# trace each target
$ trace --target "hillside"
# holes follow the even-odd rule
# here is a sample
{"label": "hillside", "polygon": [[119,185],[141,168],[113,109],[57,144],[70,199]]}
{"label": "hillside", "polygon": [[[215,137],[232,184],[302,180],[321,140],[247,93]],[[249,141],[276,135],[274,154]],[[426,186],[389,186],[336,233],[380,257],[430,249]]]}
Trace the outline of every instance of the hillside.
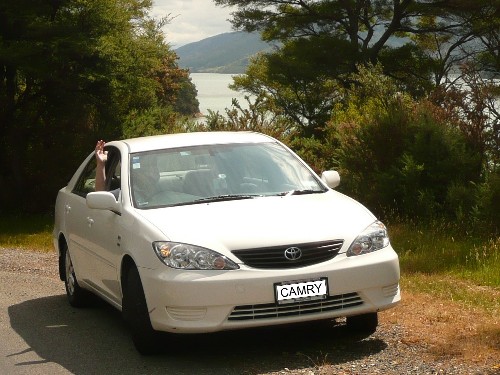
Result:
{"label": "hillside", "polygon": [[[269,51],[273,48],[273,44],[262,41],[258,33],[236,32],[229,32],[210,37],[196,42],[190,43],[175,49],[175,51],[179,57],[179,66],[182,68],[188,68],[191,73],[213,73],[240,74],[245,72],[250,58],[259,52]],[[394,37],[389,40],[388,45],[392,47],[399,47],[408,42],[408,39]],[[381,31],[376,29],[374,34],[378,35]]]}
{"label": "hillside", "polygon": [[192,73],[222,73],[235,74],[244,73],[248,64],[249,58],[259,52],[271,49],[271,45],[265,42],[261,41],[259,35],[255,33],[237,32],[231,32],[217,35],[203,40],[185,45],[175,50],[180,59],[178,64],[182,68],[189,68]]}

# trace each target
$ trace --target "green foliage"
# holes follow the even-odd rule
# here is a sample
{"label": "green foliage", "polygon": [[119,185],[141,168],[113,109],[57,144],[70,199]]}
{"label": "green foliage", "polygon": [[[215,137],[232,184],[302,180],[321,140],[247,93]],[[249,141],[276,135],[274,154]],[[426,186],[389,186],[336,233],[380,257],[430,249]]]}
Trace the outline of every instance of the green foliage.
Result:
{"label": "green foliage", "polygon": [[[416,102],[396,92],[397,86],[390,83],[387,77],[381,74],[380,68],[370,69],[361,68],[360,74],[352,76],[358,86],[354,87],[348,92],[345,104],[338,107],[333,117],[329,129],[338,139],[338,156],[341,172],[344,177],[342,188],[380,214],[387,212],[394,212],[404,217],[417,217],[426,218],[447,213],[451,217],[463,217],[463,210],[472,208],[471,203],[455,205],[460,194],[466,194],[463,188],[478,183],[481,169],[481,159],[477,152],[470,148],[464,136],[460,131],[438,117],[439,109],[427,101]],[[359,113],[352,123],[350,113]]]}
{"label": "green foliage", "polygon": [[227,108],[224,115],[217,112],[209,111],[206,123],[202,126],[204,131],[255,131],[270,135],[285,142],[295,134],[294,126],[289,122],[287,118],[274,111],[269,107],[267,102],[261,98],[257,98],[253,103],[246,97],[248,106],[245,108],[234,98],[231,108]]}
{"label": "green foliage", "polygon": [[475,56],[481,56],[484,64],[477,69],[491,73],[498,65],[498,24],[498,0],[460,1],[421,0],[417,1],[356,1],[324,0],[311,2],[271,0],[264,2],[260,0],[214,0],[217,5],[234,7],[232,23],[235,29],[251,32],[259,31],[265,41],[278,41],[278,48],[262,57],[253,61],[247,71],[248,78],[234,86],[241,90],[255,94],[268,94],[267,100],[271,101],[302,129],[303,135],[319,137],[338,98],[332,86],[338,85],[348,87],[350,83],[344,76],[357,70],[356,66],[383,63],[385,74],[398,80],[400,88],[414,97],[425,97],[436,85],[452,80],[450,76],[457,66],[467,62]]}
{"label": "green foliage", "polygon": [[163,134],[171,132],[174,123],[176,123],[178,115],[170,108],[166,107],[155,107],[142,110],[135,110],[131,111],[125,120],[123,126],[123,136],[126,138]]}
{"label": "green foliage", "polygon": [[334,140],[320,140],[315,138],[295,137],[288,141],[288,145],[317,173],[320,174],[324,171],[334,169],[338,164],[336,160],[335,148],[333,145]]}
{"label": "green foliage", "polygon": [[[70,0],[51,2],[21,0],[13,2],[3,2],[0,6],[0,143],[5,146],[0,149],[0,204],[2,210],[47,211],[53,204],[57,190],[63,186],[84,156],[92,149],[97,139],[113,139],[121,136],[124,131],[123,126],[134,114],[147,112],[157,107],[161,113],[171,107],[182,112],[193,108],[177,102],[177,93],[182,89],[186,98],[197,107],[193,92],[189,93],[188,73],[178,68],[175,55],[163,39],[160,23],[146,16],[152,1],[120,0]],[[126,128],[128,134],[134,133],[132,128]]]}
{"label": "green foliage", "polygon": [[285,50],[282,54],[261,54],[253,59],[246,75],[235,77],[232,88],[250,93],[260,100],[259,107],[275,112],[281,117],[286,118],[287,122],[294,123],[295,128],[306,136],[321,135],[323,124],[327,121],[330,111],[337,98],[336,83],[326,78],[313,68],[304,69],[296,59],[290,59]]}
{"label": "green foliage", "polygon": [[475,205],[473,208],[473,216],[480,226],[487,226],[489,222],[492,224],[493,228],[498,230],[500,226],[500,172],[496,171],[488,175],[485,181],[477,185],[476,191],[476,200]]}
{"label": "green foliage", "polygon": [[187,77],[185,79],[181,79],[179,83],[179,89],[174,97],[174,103],[173,103],[175,111],[183,115],[189,116],[195,114],[199,114],[199,102],[197,98],[197,90],[192,82],[191,78]]}
{"label": "green foliage", "polygon": [[440,79],[437,79],[436,69],[436,65],[441,66],[441,65],[425,54],[417,45],[411,44],[390,48],[385,48],[381,50],[377,61],[385,67],[385,73],[397,80],[401,89],[416,98],[423,97],[435,88],[435,84],[441,82],[442,77],[450,72],[446,71],[440,73]]}

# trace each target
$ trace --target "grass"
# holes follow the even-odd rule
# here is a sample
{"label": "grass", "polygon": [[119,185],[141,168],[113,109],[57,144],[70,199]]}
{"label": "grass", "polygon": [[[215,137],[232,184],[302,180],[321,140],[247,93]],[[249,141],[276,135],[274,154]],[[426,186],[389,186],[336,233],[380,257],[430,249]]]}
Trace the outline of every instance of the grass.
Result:
{"label": "grass", "polygon": [[0,217],[0,247],[7,248],[17,248],[47,252],[54,251],[52,240],[53,217],[49,215],[34,215],[32,216],[10,216]]}
{"label": "grass", "polygon": [[428,224],[394,223],[388,226],[392,244],[400,258],[402,281],[402,288],[411,291],[431,294],[438,298],[463,303],[468,306],[480,307],[494,315],[500,314],[500,237],[489,234],[463,231],[455,224],[436,221]]}
{"label": "grass", "polygon": [[463,231],[452,223],[438,222],[421,225],[402,223],[389,224],[391,243],[399,255],[403,274],[409,274],[420,273],[428,275],[446,275],[473,282],[477,284],[500,287],[500,237],[489,234]]}
{"label": "grass", "polygon": [[438,299],[463,303],[467,306],[476,307],[486,311],[492,316],[500,316],[500,289],[479,285],[463,279],[448,275],[439,274],[437,275],[431,275],[420,273],[403,274],[401,281],[402,290],[431,294]]}

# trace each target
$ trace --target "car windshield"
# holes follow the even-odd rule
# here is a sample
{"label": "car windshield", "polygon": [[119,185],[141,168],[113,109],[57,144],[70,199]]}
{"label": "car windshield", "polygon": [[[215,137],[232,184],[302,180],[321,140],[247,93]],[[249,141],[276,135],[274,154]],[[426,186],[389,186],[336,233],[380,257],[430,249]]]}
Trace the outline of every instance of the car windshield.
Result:
{"label": "car windshield", "polygon": [[130,154],[130,180],[132,196],[135,207],[143,209],[241,199],[249,199],[262,196],[312,194],[326,191],[319,181],[299,159],[279,144],[269,143],[233,144],[209,145],[179,148]]}

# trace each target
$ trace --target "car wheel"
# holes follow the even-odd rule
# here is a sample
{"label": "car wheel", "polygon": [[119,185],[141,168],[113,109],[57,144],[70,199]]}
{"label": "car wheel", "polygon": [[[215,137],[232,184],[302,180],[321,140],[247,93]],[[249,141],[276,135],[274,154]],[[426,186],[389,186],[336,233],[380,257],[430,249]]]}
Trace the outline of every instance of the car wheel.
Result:
{"label": "car wheel", "polygon": [[374,313],[369,313],[355,316],[351,316],[346,318],[346,324],[348,329],[353,332],[365,334],[371,334],[375,332],[378,325],[378,315],[375,311]]}
{"label": "car wheel", "polygon": [[64,265],[65,275],[64,279],[66,292],[68,300],[71,306],[76,307],[84,307],[88,305],[90,297],[90,293],[80,287],[77,280],[70,254],[68,249],[66,247],[64,257]]}
{"label": "car wheel", "polygon": [[126,278],[126,282],[123,299],[122,308],[123,317],[131,332],[133,342],[138,352],[144,355],[156,354],[160,352],[159,337],[159,332],[154,330],[152,327],[146,302],[144,291],[137,268],[134,266],[129,269]]}

